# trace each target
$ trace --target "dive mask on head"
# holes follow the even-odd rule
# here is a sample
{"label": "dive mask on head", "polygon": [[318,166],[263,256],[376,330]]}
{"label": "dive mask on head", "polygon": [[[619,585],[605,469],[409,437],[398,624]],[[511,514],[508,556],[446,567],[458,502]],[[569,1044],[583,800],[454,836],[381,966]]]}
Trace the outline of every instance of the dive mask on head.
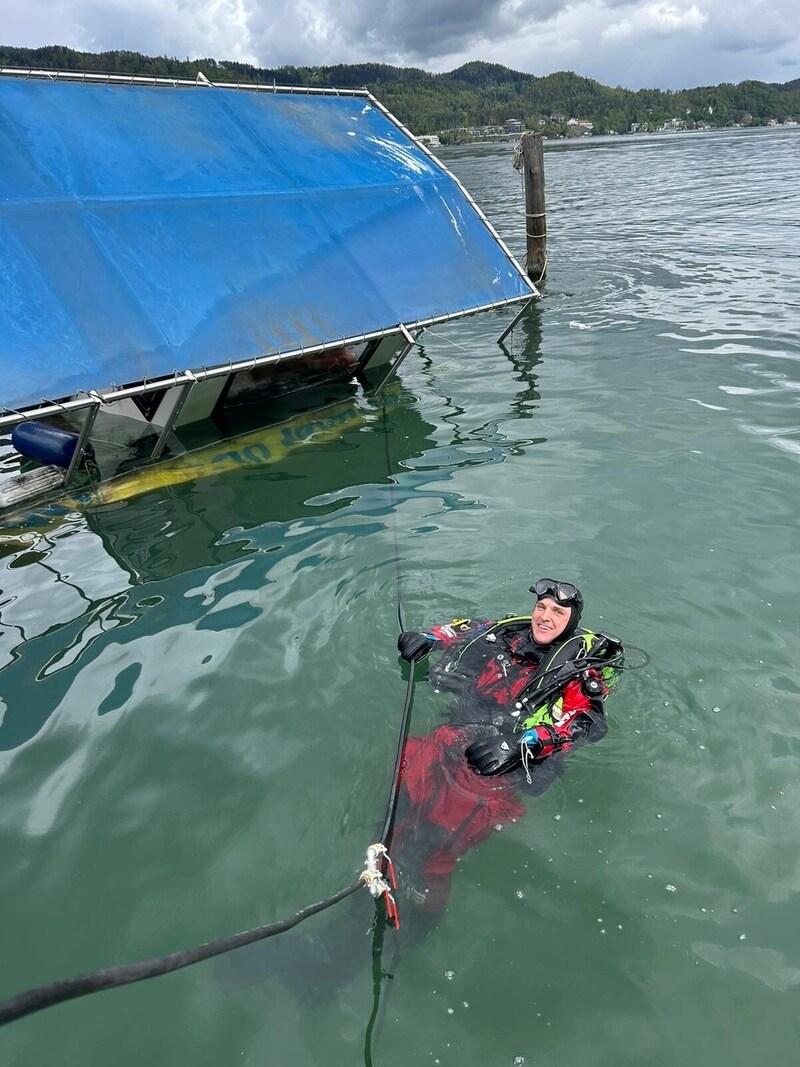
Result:
{"label": "dive mask on head", "polygon": [[577,587],[570,583],[557,581],[547,578],[543,578],[530,587],[529,591],[535,594],[537,598],[550,597],[555,600],[558,604],[577,608],[578,612],[582,611],[583,605],[583,598]]}

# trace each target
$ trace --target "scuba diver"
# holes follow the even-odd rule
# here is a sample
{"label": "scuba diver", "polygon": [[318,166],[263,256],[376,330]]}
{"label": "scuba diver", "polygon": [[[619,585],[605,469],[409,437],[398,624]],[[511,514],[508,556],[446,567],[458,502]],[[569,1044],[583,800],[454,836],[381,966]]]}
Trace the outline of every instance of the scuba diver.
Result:
{"label": "scuba diver", "polygon": [[616,668],[623,666],[623,648],[618,639],[580,627],[584,599],[575,584],[543,578],[529,588],[536,598],[531,615],[491,621],[455,620],[425,632],[405,631],[396,643],[402,658],[413,665],[440,648],[444,652],[428,674],[436,690],[455,694],[446,714],[451,721],[423,737],[409,737],[405,748],[397,816],[391,850],[409,898],[424,912],[439,913],[446,905],[452,872],[460,856],[488,837],[495,828],[524,814],[521,793],[540,794],[561,773],[563,756],[571,748],[600,740],[607,731],[603,702],[616,680]]}
{"label": "scuba diver", "polygon": [[[617,639],[579,627],[584,598],[573,584],[541,578],[530,590],[536,597],[531,614],[493,622],[458,619],[422,633],[407,630],[398,637],[398,652],[413,666],[434,651],[443,651],[428,676],[435,688],[455,695],[446,712],[450,721],[426,735],[408,738],[404,746],[396,813],[389,849],[399,876],[397,892],[403,924],[398,932],[404,946],[417,945],[431,933],[447,903],[452,874],[460,857],[499,827],[524,815],[523,794],[540,795],[561,772],[562,757],[569,749],[600,739],[607,731],[603,702],[623,661],[623,647]],[[266,944],[252,944],[219,961],[215,968],[222,985],[230,991],[279,973],[285,986],[306,1006],[316,1006],[367,966],[369,944],[363,936],[375,914],[368,894],[358,894],[324,927]]]}

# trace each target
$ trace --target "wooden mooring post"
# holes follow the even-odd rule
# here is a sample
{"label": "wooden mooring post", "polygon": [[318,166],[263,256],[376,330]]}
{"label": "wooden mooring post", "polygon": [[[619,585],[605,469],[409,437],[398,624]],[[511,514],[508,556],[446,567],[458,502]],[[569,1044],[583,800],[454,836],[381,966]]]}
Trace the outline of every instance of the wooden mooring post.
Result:
{"label": "wooden mooring post", "polygon": [[547,233],[545,197],[545,182],[542,134],[529,132],[521,136],[521,167],[524,178],[526,223],[526,265],[529,278],[537,286],[545,277],[547,265],[546,237]]}

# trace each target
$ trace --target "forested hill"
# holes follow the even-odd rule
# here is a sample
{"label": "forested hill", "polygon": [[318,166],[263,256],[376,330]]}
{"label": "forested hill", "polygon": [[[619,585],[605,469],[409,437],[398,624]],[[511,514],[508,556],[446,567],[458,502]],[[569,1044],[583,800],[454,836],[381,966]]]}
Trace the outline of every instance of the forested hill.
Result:
{"label": "forested hill", "polygon": [[365,86],[416,134],[499,124],[510,118],[522,120],[529,129],[557,125],[572,117],[593,122],[595,132],[627,132],[635,122],[642,129],[656,128],[673,119],[691,126],[701,121],[710,126],[765,124],[770,120],[800,119],[800,79],[784,84],[749,81],[675,91],[614,89],[569,71],[538,77],[495,64],[472,62],[446,74],[431,74],[416,68],[398,68],[381,64],[360,64],[308,67],[259,68],[246,64],[209,58],[187,61],[123,51],[92,54],[57,46],[29,49],[0,46],[0,66],[47,68],[194,79],[200,70],[213,81],[352,88]]}

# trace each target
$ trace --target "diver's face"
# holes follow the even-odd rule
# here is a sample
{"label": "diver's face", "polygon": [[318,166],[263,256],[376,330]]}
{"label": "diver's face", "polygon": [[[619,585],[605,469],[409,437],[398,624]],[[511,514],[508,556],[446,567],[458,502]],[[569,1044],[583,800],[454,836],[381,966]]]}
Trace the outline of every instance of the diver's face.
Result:
{"label": "diver's face", "polygon": [[537,601],[532,611],[531,624],[533,638],[539,644],[549,644],[556,640],[565,630],[571,618],[571,607],[559,605],[553,598],[545,597]]}

